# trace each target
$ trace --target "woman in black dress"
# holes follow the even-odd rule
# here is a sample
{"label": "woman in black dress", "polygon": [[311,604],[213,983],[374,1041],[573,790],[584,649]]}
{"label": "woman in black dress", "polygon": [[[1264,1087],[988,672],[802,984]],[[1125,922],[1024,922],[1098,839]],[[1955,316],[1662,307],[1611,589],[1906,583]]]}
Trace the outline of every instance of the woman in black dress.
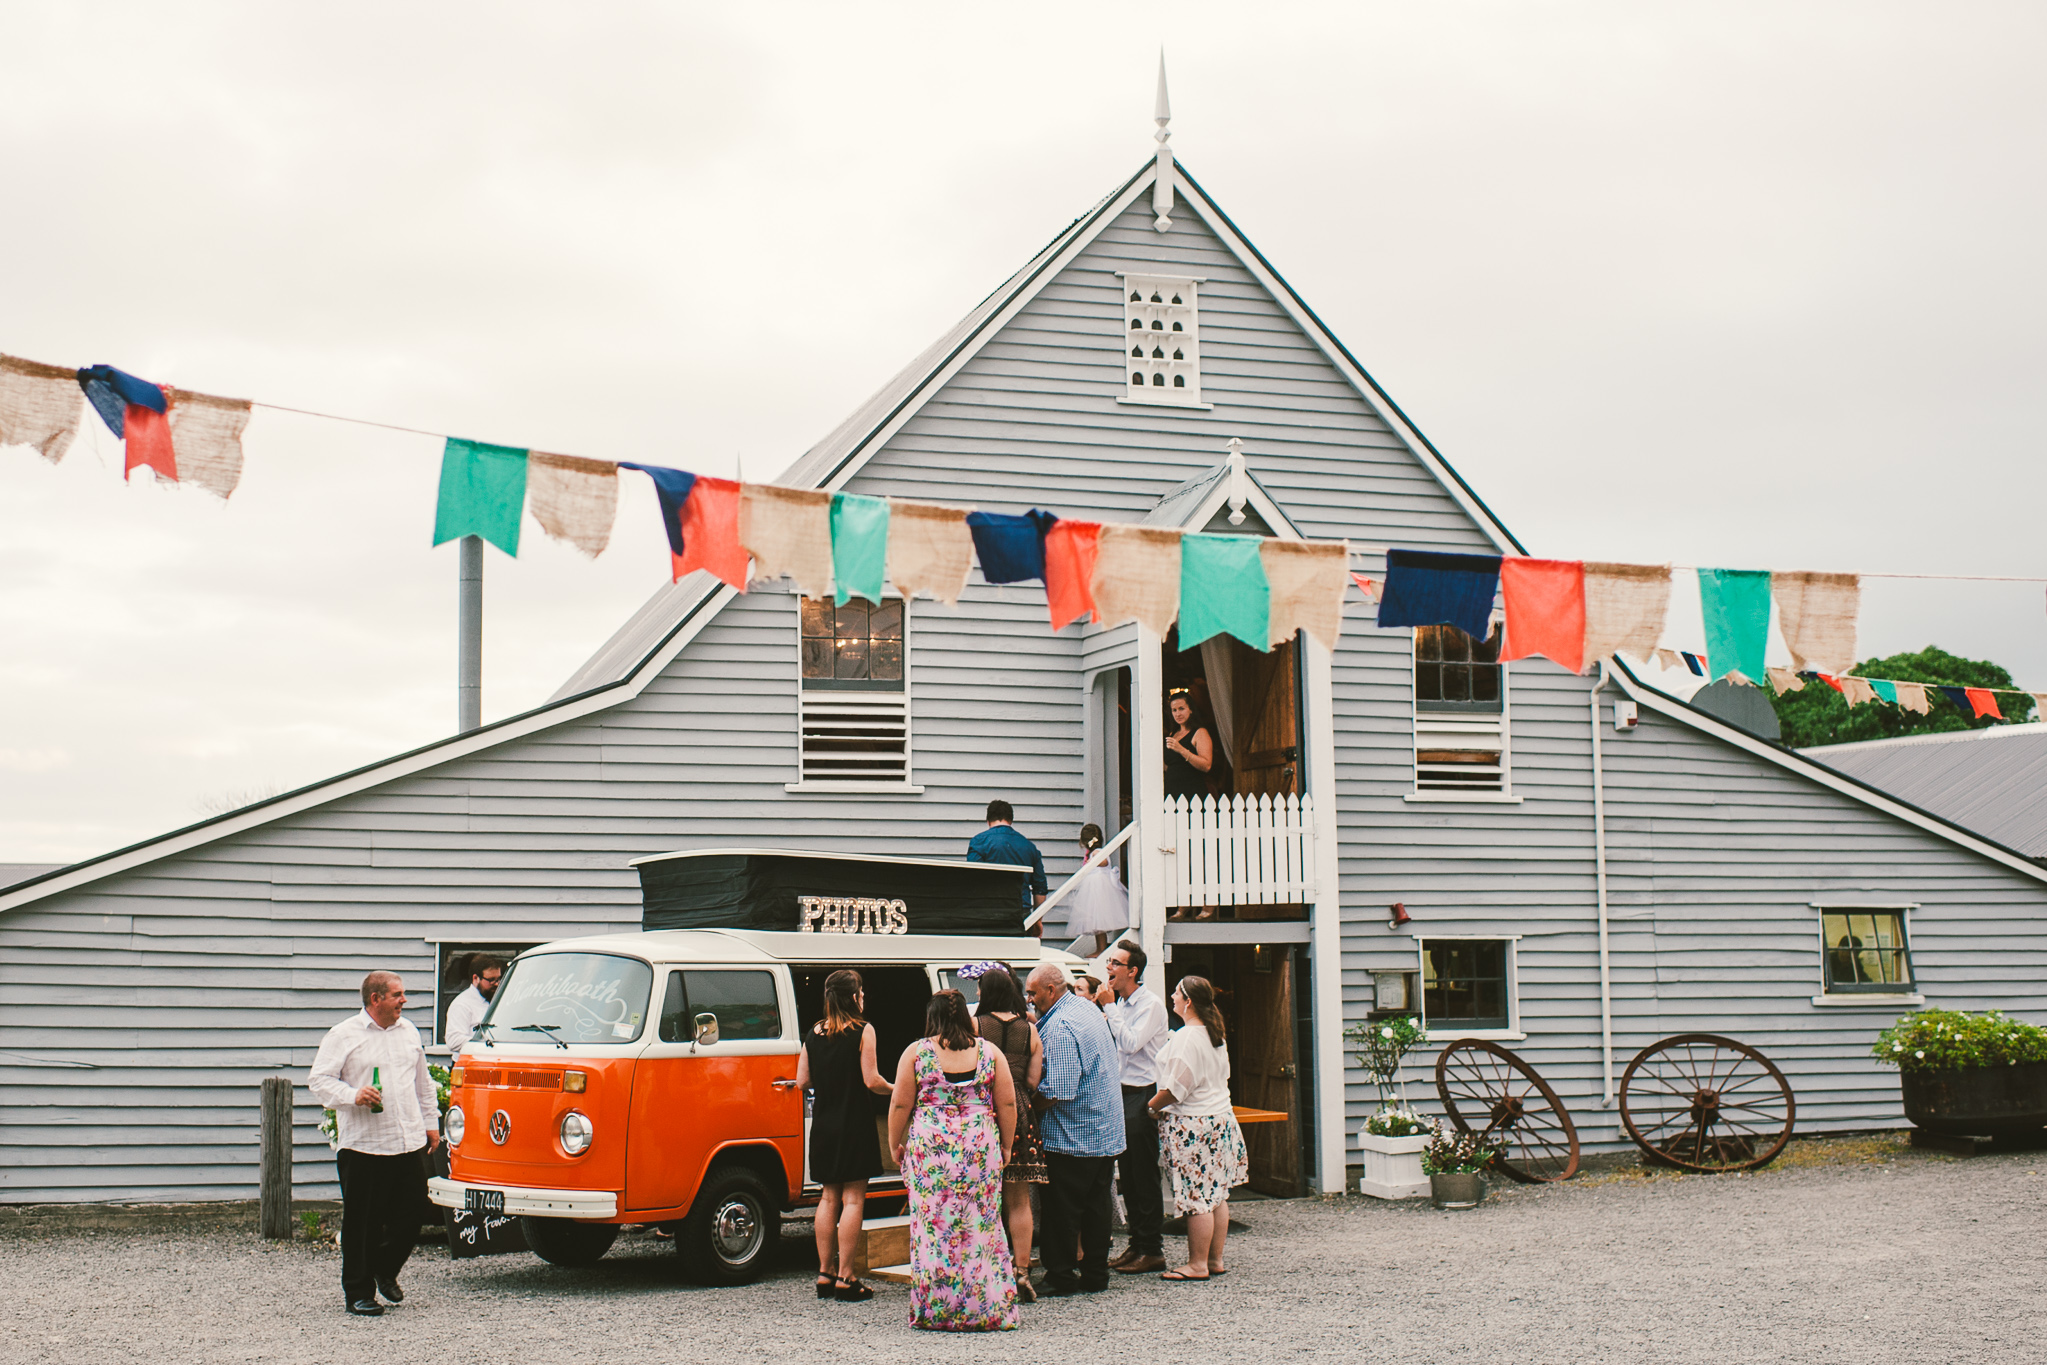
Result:
{"label": "woman in black dress", "polygon": [[1030,1019],[1023,991],[1008,967],[996,961],[963,968],[959,975],[979,979],[976,1031],[1004,1054],[1015,1090],[1017,1114],[1013,1144],[1003,1173],[1002,1204],[1014,1261],[1018,1299],[1024,1302],[1036,1301],[1029,1278],[1034,1232],[1030,1185],[1047,1183],[1048,1177],[1034,1104],[1037,1085],[1043,1074],[1043,1043]]}
{"label": "woman in black dress", "polygon": [[814,1090],[809,1146],[810,1171],[824,1191],[814,1219],[820,1271],[816,1283],[816,1297],[858,1302],[874,1295],[850,1273],[862,1227],[867,1181],[882,1172],[875,1108],[868,1094],[889,1095],[893,1087],[878,1071],[875,1031],[863,1018],[864,988],[858,972],[840,969],[825,981],[823,1017],[807,1037],[798,1061],[798,1088]]}
{"label": "woman in black dress", "polygon": [[1214,765],[1215,745],[1209,729],[1201,723],[1191,699],[1183,692],[1176,692],[1169,700],[1169,709],[1175,728],[1165,739],[1165,788],[1167,797],[1184,796],[1194,798],[1208,795],[1208,779]]}

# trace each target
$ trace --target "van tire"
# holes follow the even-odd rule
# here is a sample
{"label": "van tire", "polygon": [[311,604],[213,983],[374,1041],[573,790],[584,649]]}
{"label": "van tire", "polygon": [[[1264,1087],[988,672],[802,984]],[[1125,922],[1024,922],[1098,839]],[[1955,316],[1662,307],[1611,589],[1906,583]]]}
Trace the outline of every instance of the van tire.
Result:
{"label": "van tire", "polygon": [[701,1189],[675,1239],[684,1274],[700,1283],[733,1286],[757,1279],[773,1262],[780,1238],[781,1212],[763,1180],[755,1172],[739,1166],[729,1166],[714,1171]]}
{"label": "van tire", "polygon": [[620,1231],[617,1224],[588,1224],[561,1218],[521,1216],[520,1224],[529,1248],[537,1255],[552,1265],[567,1268],[580,1268],[595,1264],[610,1249]]}

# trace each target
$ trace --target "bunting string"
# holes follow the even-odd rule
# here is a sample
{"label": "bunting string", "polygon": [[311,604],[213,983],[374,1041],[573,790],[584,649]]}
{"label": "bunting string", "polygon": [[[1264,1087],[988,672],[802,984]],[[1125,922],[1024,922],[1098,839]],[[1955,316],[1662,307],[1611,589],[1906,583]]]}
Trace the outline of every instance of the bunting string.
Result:
{"label": "bunting string", "polygon": [[[69,452],[87,407],[124,443],[124,479],[146,466],[159,481],[196,486],[227,500],[240,484],[245,426],[255,408],[427,437],[443,442],[432,544],[475,535],[516,557],[527,510],[546,534],[594,558],[609,548],[617,512],[619,470],[645,473],[654,487],[675,580],[700,569],[743,593],[756,581],[787,577],[808,598],[879,601],[887,584],[955,606],[976,563],[987,584],[1043,583],[1050,625],[1139,623],[1162,637],[1178,622],[1182,649],[1225,634],[1261,651],[1305,633],[1333,649],[1353,584],[1384,629],[1449,625],[1484,640],[1499,604],[1502,661],[1542,656],[1575,673],[1621,653],[1701,675],[1793,692],[1818,679],[1856,705],[1878,700],[1924,714],[1936,696],[1981,717],[2001,718],[1996,695],[2021,693],[2047,705],[2047,693],[1920,684],[1852,675],[1863,578],[2047,583],[2047,576],[1798,571],[1588,562],[1221,534],[1068,519],[1041,509],[1010,513],[720,479],[659,465],[548,453],[332,413],[185,391],[102,364],[73,370],[0,354],[0,445],[25,445],[55,463]],[[1707,647],[1697,653],[1660,647],[1677,572],[1695,576]],[[1765,663],[1773,616],[1793,660],[1789,670]],[[1357,559],[1381,561],[1377,577],[1350,568]]]}

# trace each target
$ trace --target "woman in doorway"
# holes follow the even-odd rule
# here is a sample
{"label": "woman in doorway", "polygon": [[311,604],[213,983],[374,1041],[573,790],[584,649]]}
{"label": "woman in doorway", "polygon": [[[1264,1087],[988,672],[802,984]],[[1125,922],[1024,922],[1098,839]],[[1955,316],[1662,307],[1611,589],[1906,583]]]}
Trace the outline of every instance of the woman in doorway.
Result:
{"label": "woman in doorway", "polygon": [[1225,1043],[1226,1031],[1211,982],[1193,974],[1180,979],[1170,1003],[1185,1025],[1173,1033],[1157,1056],[1159,1089],[1148,1105],[1154,1116],[1163,1115],[1159,1138],[1170,1176],[1176,1214],[1187,1218],[1189,1256],[1186,1265],[1164,1272],[1161,1278],[1171,1282],[1204,1280],[1225,1274],[1224,1249],[1229,1223],[1228,1196],[1233,1187],[1248,1181],[1247,1151],[1229,1096],[1230,1063]]}
{"label": "woman in doorway", "polygon": [[1007,1061],[994,1045],[978,1037],[962,994],[954,989],[935,993],[927,1006],[926,1037],[905,1051],[897,1076],[890,1113],[890,1144],[909,1190],[912,1228],[911,1326],[946,1331],[1010,1330],[1018,1326],[1016,1281],[1000,1216],[1004,1167],[1010,1156],[1017,1121],[1016,1096]]}
{"label": "woman in doorway", "polygon": [[1000,1050],[1006,1060],[1016,1099],[1015,1134],[1002,1175],[1002,1205],[1015,1272],[1016,1292],[1021,1302],[1036,1301],[1029,1277],[1035,1231],[1030,1186],[1047,1184],[1048,1177],[1033,1104],[1037,1085],[1043,1074],[1043,1044],[1029,1016],[1022,989],[1005,963],[989,962],[963,968],[960,974],[980,981],[975,1023],[979,1035]]}
{"label": "woman in doorway", "polygon": [[1101,827],[1089,822],[1080,831],[1080,844],[1084,860],[1083,867],[1069,898],[1072,907],[1068,927],[1077,937],[1092,934],[1096,943],[1090,957],[1100,957],[1106,950],[1109,940],[1129,926],[1129,895],[1121,880],[1098,854],[1104,843]]}
{"label": "woman in doorway", "polygon": [[811,1174],[823,1188],[814,1218],[819,1264],[816,1297],[852,1302],[873,1298],[873,1291],[850,1274],[863,1222],[867,1181],[883,1171],[871,1094],[889,1095],[892,1086],[878,1071],[875,1031],[864,1019],[864,986],[858,972],[840,969],[826,979],[823,994],[823,1016],[805,1040],[796,1075],[799,1089],[814,1089],[809,1154]]}
{"label": "woman in doorway", "polygon": [[1208,777],[1214,766],[1215,748],[1211,729],[1203,723],[1190,696],[1182,689],[1175,689],[1169,699],[1169,712],[1175,728],[1165,738],[1165,791],[1168,798],[1182,796],[1195,799],[1208,795]]}

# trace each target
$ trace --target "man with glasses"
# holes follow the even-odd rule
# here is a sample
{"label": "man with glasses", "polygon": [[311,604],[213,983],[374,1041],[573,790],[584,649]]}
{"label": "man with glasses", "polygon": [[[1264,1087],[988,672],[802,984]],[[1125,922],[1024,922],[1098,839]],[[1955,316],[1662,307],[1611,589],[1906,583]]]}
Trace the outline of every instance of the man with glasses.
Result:
{"label": "man with glasses", "polygon": [[447,1014],[444,1041],[450,1048],[459,1050],[473,1035],[483,1019],[504,973],[506,964],[502,958],[492,954],[475,954],[470,961],[471,984],[450,1006]]}
{"label": "man with glasses", "polygon": [[1133,941],[1123,939],[1106,954],[1107,983],[1095,995],[1119,1054],[1125,1145],[1118,1163],[1118,1181],[1127,1217],[1130,1238],[1123,1252],[1108,1264],[1125,1275],[1163,1271],[1163,1202],[1158,1165],[1159,1141],[1157,1121],[1148,1107],[1158,1083],[1156,1058],[1169,1033],[1167,1006],[1141,980],[1148,959],[1143,949]]}

